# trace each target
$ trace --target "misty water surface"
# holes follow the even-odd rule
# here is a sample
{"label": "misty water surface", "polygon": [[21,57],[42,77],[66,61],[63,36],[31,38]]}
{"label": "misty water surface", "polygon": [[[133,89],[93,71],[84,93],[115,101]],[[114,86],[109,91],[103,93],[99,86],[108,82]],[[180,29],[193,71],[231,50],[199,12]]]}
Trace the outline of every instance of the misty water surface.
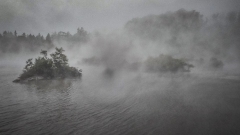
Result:
{"label": "misty water surface", "polygon": [[[240,23],[239,0],[211,0],[207,1],[193,0],[170,1],[159,0],[141,1],[131,0],[127,1],[117,0],[54,0],[48,1],[32,0],[0,0],[0,7],[0,135],[43,135],[47,134],[60,135],[163,135],[199,135],[240,134],[240,60]],[[21,74],[27,60],[32,57],[34,61],[42,50],[46,51],[49,59],[55,47],[63,47],[70,65],[82,69],[83,75],[81,79],[47,80],[41,80],[28,83],[12,83]],[[192,65],[190,69],[183,73],[179,72],[182,68],[180,63],[186,63],[182,65]],[[164,55],[167,59],[162,59]]]}
{"label": "misty water surface", "polygon": [[170,76],[163,77],[155,74],[120,72],[110,76],[99,70],[88,69],[93,73],[86,71],[82,79],[71,79],[33,82],[29,84],[16,84],[11,82],[19,73],[18,69],[8,65],[5,66],[1,66],[0,73],[0,134],[22,134],[26,135],[39,134],[96,134],[102,135],[111,134],[132,134],[141,135],[152,134],[154,135],[161,134],[235,134],[240,133],[239,127],[240,121],[239,96],[240,80],[231,78],[203,78],[192,75]]}

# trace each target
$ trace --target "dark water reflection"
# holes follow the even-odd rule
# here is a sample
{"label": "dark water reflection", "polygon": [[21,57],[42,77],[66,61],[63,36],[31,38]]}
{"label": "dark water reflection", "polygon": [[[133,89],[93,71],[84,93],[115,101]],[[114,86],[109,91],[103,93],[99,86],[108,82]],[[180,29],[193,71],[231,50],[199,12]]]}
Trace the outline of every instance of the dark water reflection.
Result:
{"label": "dark water reflection", "polygon": [[16,77],[17,73],[12,73],[5,69],[0,69],[0,134],[32,135],[39,134],[54,134],[59,135],[64,134],[95,135],[121,135],[125,134],[134,135],[141,135],[152,134],[154,135],[165,134],[240,134],[239,123],[240,125],[240,104],[239,100],[240,94],[240,80],[216,79],[197,79],[192,82],[193,78],[167,80],[155,77],[143,76],[136,76],[131,79],[127,78],[121,78],[114,80],[108,78],[99,80],[99,77],[86,77],[81,80],[75,79],[44,81],[33,82],[29,84],[17,84],[10,82]]}

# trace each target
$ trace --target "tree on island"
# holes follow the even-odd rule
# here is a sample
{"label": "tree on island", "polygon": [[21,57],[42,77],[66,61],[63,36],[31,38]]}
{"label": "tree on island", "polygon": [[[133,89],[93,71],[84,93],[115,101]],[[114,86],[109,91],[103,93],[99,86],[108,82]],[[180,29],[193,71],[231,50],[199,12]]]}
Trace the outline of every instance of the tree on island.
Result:
{"label": "tree on island", "polygon": [[64,53],[63,55],[64,49],[62,48],[55,48],[56,50],[54,53],[50,54],[51,58],[48,58],[47,55],[47,51],[45,50],[41,50],[40,54],[44,55],[41,57],[36,58],[34,63],[33,64],[32,59],[28,59],[26,62],[26,65],[24,69],[22,74],[20,75],[18,79],[17,79],[12,82],[18,82],[26,80],[32,80],[36,78],[49,79],[60,78],[77,77],[81,77],[82,74],[81,71],[74,67],[71,67],[69,66],[67,57]]}
{"label": "tree on island", "polygon": [[47,51],[45,50],[41,50],[40,54],[44,55],[45,58],[47,58]]}

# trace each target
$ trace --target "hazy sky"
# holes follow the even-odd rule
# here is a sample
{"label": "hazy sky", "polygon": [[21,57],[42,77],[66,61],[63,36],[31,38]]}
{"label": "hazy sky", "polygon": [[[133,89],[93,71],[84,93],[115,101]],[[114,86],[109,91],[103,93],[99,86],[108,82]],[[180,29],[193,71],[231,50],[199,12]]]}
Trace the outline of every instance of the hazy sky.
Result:
{"label": "hazy sky", "polygon": [[78,27],[84,27],[87,31],[102,30],[107,30],[107,31],[115,29],[122,28],[127,21],[135,17],[141,17],[150,14],[159,14],[164,13],[168,11],[175,11],[181,8],[185,8],[187,10],[196,10],[200,12],[205,15],[211,14],[219,12],[225,12],[235,10],[239,10],[240,4],[240,0],[0,0],[0,32],[2,33],[4,30],[11,31],[17,30],[20,35],[23,32],[36,34],[39,32],[45,34],[49,31],[51,33],[55,31],[70,31],[71,33],[75,33]]}

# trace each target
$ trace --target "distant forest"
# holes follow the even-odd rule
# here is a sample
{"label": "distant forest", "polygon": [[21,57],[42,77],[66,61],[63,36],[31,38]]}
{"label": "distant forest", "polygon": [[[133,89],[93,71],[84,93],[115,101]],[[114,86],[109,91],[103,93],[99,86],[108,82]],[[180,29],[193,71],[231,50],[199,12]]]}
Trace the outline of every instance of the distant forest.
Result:
{"label": "distant forest", "polygon": [[145,16],[141,18],[134,18],[126,23],[125,28],[130,33],[141,40],[148,41],[152,44],[154,43],[161,48],[170,48],[169,51],[174,54],[186,58],[201,58],[208,57],[227,58],[230,60],[236,59],[240,59],[240,12],[234,11],[226,13],[214,14],[209,17],[204,17],[201,13],[194,10],[188,11],[184,9],[180,9],[180,10],[172,12],[168,12],[164,14],[155,15],[151,15]]}
{"label": "distant forest", "polygon": [[222,59],[227,59],[227,61],[240,59],[240,12],[235,11],[226,13],[214,14],[209,17],[204,17],[201,13],[194,10],[189,11],[182,9],[176,11],[163,13],[158,15],[149,15],[139,18],[134,18],[130,20],[125,24],[123,32],[118,34],[126,36],[124,38],[118,35],[114,42],[111,41],[113,36],[111,34],[105,35],[100,32],[97,34],[90,34],[82,28],[78,28],[75,34],[70,34],[72,33],[62,31],[49,34],[45,37],[39,33],[37,36],[30,34],[28,35],[24,33],[19,36],[16,31],[14,32],[6,32],[0,33],[0,53],[19,52],[23,50],[37,52],[42,49],[46,50],[60,46],[66,48],[74,46],[79,46],[84,43],[90,41],[90,37],[98,39],[88,45],[98,44],[98,46],[103,45],[103,48],[109,44],[116,46],[120,43],[124,45],[123,41],[127,40],[138,41],[133,43],[138,43],[138,45],[145,44],[146,46],[150,45],[154,45],[159,52],[166,49],[169,54],[173,54],[177,57],[202,60],[200,59],[211,59],[211,57]]}
{"label": "distant forest", "polygon": [[55,47],[53,43],[53,41],[58,42],[67,41],[65,42],[74,43],[82,43],[88,41],[89,37],[89,34],[81,27],[80,29],[78,28],[76,33],[74,34],[73,35],[68,32],[64,32],[60,31],[61,32],[55,32],[52,34],[50,36],[49,32],[46,37],[45,37],[39,33],[39,34],[35,36],[36,35],[31,34],[27,35],[26,33],[21,33],[23,34],[18,35],[17,31],[12,32],[6,31],[5,31],[2,33],[0,33],[0,54],[3,53],[15,53],[19,52],[23,50],[30,51],[39,51],[39,49],[47,49],[47,50]]}

